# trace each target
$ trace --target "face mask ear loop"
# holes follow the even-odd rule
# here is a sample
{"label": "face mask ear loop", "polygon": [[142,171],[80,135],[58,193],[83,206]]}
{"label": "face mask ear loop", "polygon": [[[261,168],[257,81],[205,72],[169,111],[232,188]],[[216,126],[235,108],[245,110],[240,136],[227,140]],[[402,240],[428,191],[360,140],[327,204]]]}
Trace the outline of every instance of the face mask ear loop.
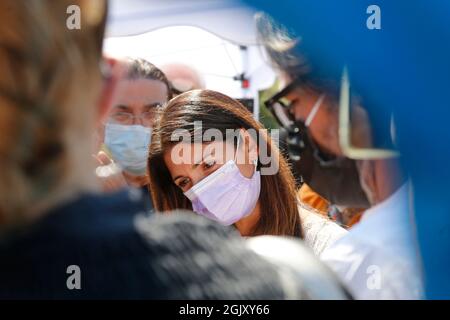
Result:
{"label": "face mask ear loop", "polygon": [[305,126],[308,127],[309,127],[316,115],[319,109],[320,108],[325,97],[325,94],[322,94],[312,108],[310,112],[305,121]]}
{"label": "face mask ear loop", "polygon": [[[237,154],[239,149],[241,138],[241,134],[239,134],[237,144],[236,152],[234,160],[236,163]],[[257,160],[256,158],[253,162],[255,168],[254,170],[254,174],[257,170],[258,158]]]}
{"label": "face mask ear loop", "polygon": [[239,130],[239,134],[238,138],[236,151],[234,159],[235,164],[236,162],[237,156],[239,149],[241,137],[241,134]]}

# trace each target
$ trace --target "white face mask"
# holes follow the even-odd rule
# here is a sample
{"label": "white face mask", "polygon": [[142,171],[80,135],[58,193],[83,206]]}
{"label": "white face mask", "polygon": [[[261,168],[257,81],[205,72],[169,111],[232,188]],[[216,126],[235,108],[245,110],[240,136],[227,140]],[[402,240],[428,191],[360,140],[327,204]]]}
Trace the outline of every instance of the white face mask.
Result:
{"label": "white face mask", "polygon": [[313,106],[304,123],[305,125],[305,127],[309,127],[314,119],[317,113],[322,105],[323,101],[325,98],[325,94],[322,94],[318,99]]}
{"label": "white face mask", "polygon": [[129,125],[111,124],[107,123],[105,129],[105,144],[110,151],[114,160],[117,162],[122,169],[132,174],[140,176],[145,174],[146,171],[148,152],[151,136],[151,128],[144,127],[140,125]]}
{"label": "white face mask", "polygon": [[[200,215],[216,221],[223,225],[230,225],[249,215],[255,207],[259,198],[261,181],[260,172],[256,170],[256,160],[255,163],[255,171],[251,179],[243,176],[236,164],[235,160],[230,160],[214,172],[197,183],[190,189],[183,194],[192,202],[193,210]],[[239,141],[237,149],[239,151]]]}

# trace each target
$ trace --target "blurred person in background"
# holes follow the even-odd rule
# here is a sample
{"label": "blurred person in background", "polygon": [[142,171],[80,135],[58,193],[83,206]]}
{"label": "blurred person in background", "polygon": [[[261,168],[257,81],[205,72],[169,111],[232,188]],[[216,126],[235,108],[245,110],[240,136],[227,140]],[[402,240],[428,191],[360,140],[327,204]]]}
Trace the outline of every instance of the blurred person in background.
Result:
{"label": "blurred person in background", "polygon": [[116,91],[113,97],[111,107],[106,117],[97,130],[98,144],[101,150],[96,155],[99,165],[96,172],[106,192],[114,192],[129,185],[134,191],[136,197],[142,199],[143,210],[148,213],[153,210],[148,191],[148,177],[146,171],[148,148],[151,138],[151,132],[156,112],[163,105],[171,98],[172,93],[167,79],[160,69],[144,59],[130,58],[124,60],[117,60],[126,71],[118,83]]}
{"label": "blurred person in background", "polygon": [[[261,125],[244,106],[237,101],[223,94],[210,90],[193,90],[180,95],[173,99],[162,109],[154,126],[154,133],[150,149],[148,165],[151,192],[156,211],[163,212],[179,209],[188,209],[226,226],[232,225],[245,237],[268,235],[303,237],[306,243],[318,256],[335,241],[346,234],[345,230],[297,201],[294,179],[284,158],[279,155],[279,151]],[[186,135],[180,143],[176,136],[181,129]],[[212,141],[206,136],[213,133],[220,135]],[[231,137],[230,129],[237,137]],[[195,124],[201,124],[201,128]]]}
{"label": "blurred person in background", "polygon": [[[283,127],[290,133],[288,143],[289,154],[295,166],[295,170],[301,177],[304,184],[300,192],[300,197],[306,199],[312,190],[320,195],[317,205],[323,209],[323,200],[340,207],[367,208],[370,204],[366,194],[360,184],[356,162],[343,156],[340,147],[338,139],[338,120],[336,107],[339,87],[339,83],[333,79],[325,78],[317,71],[318,67],[309,65],[306,56],[301,55],[301,39],[291,35],[286,28],[276,23],[264,14],[259,14],[256,18],[258,36],[269,58],[281,81],[283,89],[267,100],[266,104]],[[359,117],[365,117],[364,111],[361,110]],[[315,196],[309,201],[314,201]]]}
{"label": "blurred person in background", "polygon": [[[347,157],[348,151],[343,150],[340,134],[345,128],[341,127],[339,116],[343,108],[340,104],[344,64],[336,73],[311,64],[308,58],[308,48],[304,44],[304,39],[298,37],[265,14],[258,14],[256,18],[258,34],[275,68],[286,84],[282,90],[267,102],[277,117],[291,132],[291,146],[296,157],[298,169],[302,174],[306,183],[326,199],[340,207],[360,207],[367,208],[358,224],[352,228],[348,234],[337,241],[321,256],[337,273],[357,299],[420,299],[422,287],[420,269],[411,221],[410,198],[410,189],[397,158],[389,156],[363,157],[357,160]],[[347,105],[351,118],[351,128],[348,139],[355,148],[374,148],[375,136],[374,125],[364,107],[364,97],[359,97],[355,94]],[[385,136],[380,135],[384,144],[391,144]],[[370,281],[375,281],[376,285],[368,285]]]}
{"label": "blurred person in background", "polygon": [[[281,278],[282,271],[260,255],[248,249],[236,234],[204,219],[182,213],[149,218],[133,214],[139,211],[127,190],[108,194],[103,193],[98,181],[92,173],[94,166],[91,155],[94,129],[105,117],[119,79],[123,77],[121,68],[113,65],[111,70],[102,60],[102,43],[106,18],[106,2],[89,0],[31,1],[4,0],[0,2],[0,129],[0,164],[0,298],[69,299],[169,298],[176,299],[230,299],[323,298],[330,297],[328,289],[318,292],[308,288],[303,280],[288,272]],[[314,266],[311,271],[322,270],[307,278],[320,284],[326,282],[336,289],[334,297],[344,297],[338,284],[314,258],[308,257],[308,261]],[[66,29],[67,8],[72,5],[80,6],[82,28],[77,30]],[[289,289],[284,283],[289,280]]]}
{"label": "blurred person in background", "polygon": [[205,89],[205,82],[201,74],[196,70],[192,67],[188,65],[180,63],[170,63],[162,66],[161,65],[161,69],[164,73],[169,81],[171,88],[173,97],[185,92],[197,89]]}

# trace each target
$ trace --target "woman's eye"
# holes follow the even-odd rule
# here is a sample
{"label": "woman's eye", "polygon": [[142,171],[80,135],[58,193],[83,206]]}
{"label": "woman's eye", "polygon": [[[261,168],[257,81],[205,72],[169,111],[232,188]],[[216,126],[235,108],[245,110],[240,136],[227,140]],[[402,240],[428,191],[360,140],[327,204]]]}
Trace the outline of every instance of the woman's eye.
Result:
{"label": "woman's eye", "polygon": [[188,178],[184,178],[186,179],[181,180],[178,185],[180,188],[184,188],[189,183],[189,179]]}

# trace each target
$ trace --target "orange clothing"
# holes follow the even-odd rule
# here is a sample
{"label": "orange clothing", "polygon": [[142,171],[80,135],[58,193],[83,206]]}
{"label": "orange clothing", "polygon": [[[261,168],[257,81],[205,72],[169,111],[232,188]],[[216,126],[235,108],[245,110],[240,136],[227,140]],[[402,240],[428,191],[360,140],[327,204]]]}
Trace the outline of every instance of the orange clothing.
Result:
{"label": "orange clothing", "polygon": [[326,216],[327,216],[329,207],[329,202],[314,191],[305,183],[300,187],[300,188],[298,192],[299,199],[304,203],[317,210],[322,214]]}
{"label": "orange clothing", "polygon": [[[317,210],[321,214],[328,217],[328,215],[330,208],[330,203],[314,191],[308,185],[304,183],[298,191],[298,196],[300,200],[304,203]],[[358,223],[365,209],[350,208],[346,208],[342,213],[342,219],[341,223],[347,228],[351,227]]]}

